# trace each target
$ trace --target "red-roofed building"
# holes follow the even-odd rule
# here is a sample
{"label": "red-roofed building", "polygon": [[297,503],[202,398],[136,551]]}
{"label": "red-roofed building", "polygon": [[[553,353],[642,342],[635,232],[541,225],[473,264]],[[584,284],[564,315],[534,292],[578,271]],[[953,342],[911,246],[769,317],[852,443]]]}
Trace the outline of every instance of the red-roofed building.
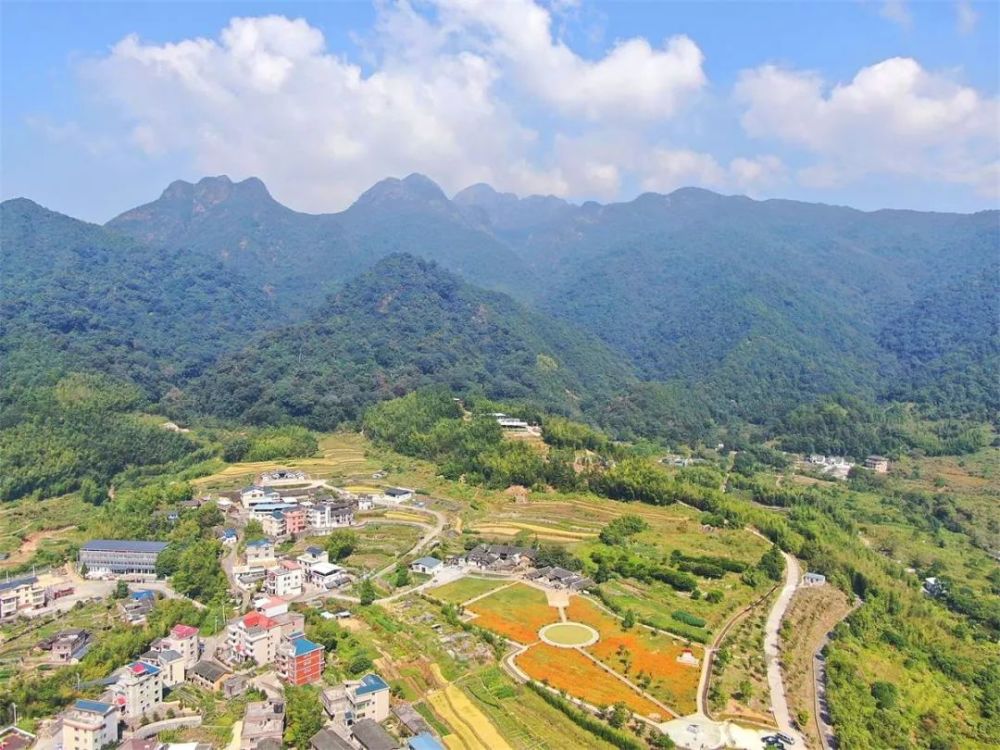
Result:
{"label": "red-roofed building", "polygon": [[282,634],[281,623],[260,612],[250,612],[229,625],[227,642],[232,660],[238,662],[251,660],[261,665],[269,664],[275,661]]}
{"label": "red-roofed building", "polygon": [[195,627],[184,624],[177,624],[171,630],[168,636],[160,641],[163,648],[175,651],[181,654],[185,671],[196,663],[200,657],[200,645],[199,630]]}

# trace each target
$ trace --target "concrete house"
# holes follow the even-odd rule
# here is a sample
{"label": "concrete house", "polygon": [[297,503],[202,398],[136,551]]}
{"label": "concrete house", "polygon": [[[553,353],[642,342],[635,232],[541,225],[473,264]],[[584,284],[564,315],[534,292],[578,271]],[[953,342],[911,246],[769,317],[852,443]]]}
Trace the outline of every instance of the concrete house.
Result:
{"label": "concrete house", "polygon": [[888,472],[889,468],[889,459],[883,456],[877,455],[870,455],[865,460],[865,468],[875,472],[883,474]]}
{"label": "concrete house", "polygon": [[0,582],[0,620],[5,620],[15,616],[19,612],[41,608],[45,605],[45,591],[38,583],[37,576],[25,576]]}
{"label": "concrete house", "polygon": [[279,674],[287,683],[298,686],[317,682],[321,679],[324,663],[324,646],[308,640],[303,634],[297,634],[283,640],[278,652],[277,665]]}
{"label": "concrete house", "polygon": [[304,572],[301,565],[295,561],[289,560],[281,560],[278,565],[268,571],[265,581],[265,588],[268,593],[280,597],[295,597],[302,593],[305,580]]}
{"label": "concrete house", "polygon": [[220,665],[214,662],[206,660],[203,660],[196,663],[188,672],[188,679],[193,683],[213,692],[221,692],[227,679],[232,676],[230,672]]}
{"label": "concrete house", "polygon": [[245,710],[240,746],[240,750],[260,750],[262,746],[266,747],[271,743],[276,743],[280,749],[284,727],[285,713],[285,706],[283,702],[264,701],[248,703]]}
{"label": "concrete house", "polygon": [[138,718],[157,709],[162,704],[164,683],[160,668],[143,661],[138,661],[131,664],[120,673],[117,682],[110,688],[115,697],[114,702],[120,709],[124,717],[128,719]]}
{"label": "concrete house", "polygon": [[62,716],[62,750],[100,750],[106,746],[119,742],[119,712],[112,704],[90,700],[77,700]]}
{"label": "concrete house", "polygon": [[413,561],[409,566],[411,571],[424,574],[432,574],[442,566],[443,562],[430,556],[423,557]]}
{"label": "concrete house", "polygon": [[348,727],[360,719],[371,719],[377,722],[384,721],[389,715],[389,702],[390,690],[388,684],[377,674],[369,674],[356,681],[345,681],[341,686],[325,689],[322,694],[322,702],[327,713],[337,723]]}
{"label": "concrete house", "polygon": [[248,565],[263,565],[267,563],[273,563],[275,559],[275,546],[272,540],[266,539],[261,539],[246,543],[245,553],[246,559]]}

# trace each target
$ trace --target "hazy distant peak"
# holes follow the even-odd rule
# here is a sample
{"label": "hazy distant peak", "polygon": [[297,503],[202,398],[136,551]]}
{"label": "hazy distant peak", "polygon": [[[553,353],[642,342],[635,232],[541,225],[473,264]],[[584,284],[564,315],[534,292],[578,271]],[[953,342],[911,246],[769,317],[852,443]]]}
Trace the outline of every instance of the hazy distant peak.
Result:
{"label": "hazy distant peak", "polygon": [[264,183],[256,177],[251,177],[235,184],[227,175],[203,177],[195,184],[182,180],[173,181],[163,192],[160,199],[167,201],[195,202],[204,205],[216,204],[232,198],[273,200]]}
{"label": "hazy distant peak", "polygon": [[367,206],[413,204],[449,204],[448,198],[440,187],[432,180],[424,175],[414,172],[403,179],[393,178],[387,178],[380,181],[363,193],[352,206]]}

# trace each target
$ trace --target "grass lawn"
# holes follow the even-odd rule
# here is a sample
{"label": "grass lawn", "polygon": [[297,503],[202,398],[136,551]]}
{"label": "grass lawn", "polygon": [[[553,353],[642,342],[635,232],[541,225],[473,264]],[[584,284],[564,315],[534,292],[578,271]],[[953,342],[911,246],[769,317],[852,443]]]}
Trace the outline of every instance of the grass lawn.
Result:
{"label": "grass lawn", "polygon": [[447,584],[427,590],[427,594],[440,600],[456,604],[460,604],[478,596],[483,595],[509,583],[505,580],[488,579],[476,578],[467,576]]}
{"label": "grass lawn", "polygon": [[516,584],[477,601],[468,607],[469,611],[476,614],[473,624],[480,626],[523,644],[529,644],[538,640],[538,630],[543,626],[559,620],[558,610],[548,605],[546,595],[537,589],[521,584]]}

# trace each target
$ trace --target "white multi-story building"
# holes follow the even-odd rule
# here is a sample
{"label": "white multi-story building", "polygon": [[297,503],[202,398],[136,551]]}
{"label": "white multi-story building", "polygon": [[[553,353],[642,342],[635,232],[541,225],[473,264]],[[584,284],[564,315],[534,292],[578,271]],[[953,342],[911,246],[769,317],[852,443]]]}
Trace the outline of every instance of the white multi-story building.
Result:
{"label": "white multi-story building", "polygon": [[171,630],[168,636],[160,640],[164,647],[178,652],[182,656],[185,670],[193,665],[200,659],[200,640],[198,628],[184,624],[177,624]]}
{"label": "white multi-story building", "polygon": [[117,681],[111,688],[115,696],[115,702],[121,709],[123,716],[127,718],[137,718],[157,709],[162,704],[163,692],[163,678],[160,669],[154,665],[141,661],[137,661],[125,668],[120,674]]}
{"label": "white multi-story building", "polygon": [[45,605],[45,590],[39,586],[37,576],[26,576],[0,582],[0,621],[12,617],[20,611],[40,608]]}
{"label": "white multi-story building", "polygon": [[310,546],[301,554],[296,559],[302,566],[311,572],[313,566],[319,563],[329,563],[329,556],[327,551],[315,546]]}
{"label": "white multi-story building", "polygon": [[283,536],[287,533],[287,529],[283,511],[277,510],[258,516],[264,534],[271,538]]}
{"label": "white multi-story building", "polygon": [[227,643],[232,660],[237,662],[252,661],[259,665],[271,664],[275,659],[281,640],[282,631],[281,624],[275,619],[260,612],[250,612],[229,625]]}
{"label": "white multi-story building", "polygon": [[342,686],[325,689],[322,694],[322,702],[326,711],[334,721],[344,726],[349,726],[362,719],[370,719],[379,723],[388,718],[390,689],[387,683],[377,674],[369,674],[356,681],[345,681]]}
{"label": "white multi-story building", "polygon": [[333,529],[352,525],[354,521],[355,504],[351,502],[322,502],[307,508],[309,526],[317,533],[327,533]]}
{"label": "white multi-story building", "polygon": [[62,715],[62,750],[98,750],[118,742],[119,711],[111,704],[82,699],[77,701]]}
{"label": "white multi-story building", "polygon": [[281,560],[277,566],[268,571],[265,586],[266,592],[279,597],[293,597],[302,594],[305,579],[304,570],[298,562],[290,560]]}

